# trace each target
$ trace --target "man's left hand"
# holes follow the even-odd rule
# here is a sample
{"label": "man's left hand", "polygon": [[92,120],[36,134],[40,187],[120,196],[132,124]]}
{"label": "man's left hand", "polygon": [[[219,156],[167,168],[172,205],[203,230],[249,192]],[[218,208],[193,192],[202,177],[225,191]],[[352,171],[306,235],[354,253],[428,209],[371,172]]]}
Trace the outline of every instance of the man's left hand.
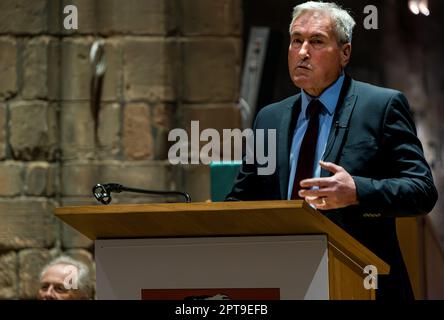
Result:
{"label": "man's left hand", "polygon": [[300,185],[303,188],[319,187],[319,189],[308,189],[299,191],[299,196],[304,198],[310,204],[314,205],[317,209],[326,210],[346,207],[350,205],[354,205],[359,203],[357,198],[356,187],[355,183],[351,175],[342,167],[330,162],[319,161],[321,167],[333,173],[332,177],[306,179],[301,181]]}

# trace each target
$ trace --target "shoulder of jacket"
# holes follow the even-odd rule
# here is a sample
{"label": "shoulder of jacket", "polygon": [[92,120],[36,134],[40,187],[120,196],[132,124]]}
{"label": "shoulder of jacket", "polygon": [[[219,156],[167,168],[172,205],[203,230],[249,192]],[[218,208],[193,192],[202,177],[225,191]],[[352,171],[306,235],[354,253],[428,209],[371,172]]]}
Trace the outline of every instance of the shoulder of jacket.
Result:
{"label": "shoulder of jacket", "polygon": [[296,101],[300,98],[300,93],[297,94],[289,97],[282,100],[281,101],[270,104],[264,107],[259,111],[258,116],[264,116],[268,115],[272,113],[284,112],[291,109]]}
{"label": "shoulder of jacket", "polygon": [[404,95],[401,91],[390,88],[379,86],[364,82],[355,80],[353,80],[355,91],[358,95],[361,94],[365,94],[376,95],[389,98],[398,95]]}

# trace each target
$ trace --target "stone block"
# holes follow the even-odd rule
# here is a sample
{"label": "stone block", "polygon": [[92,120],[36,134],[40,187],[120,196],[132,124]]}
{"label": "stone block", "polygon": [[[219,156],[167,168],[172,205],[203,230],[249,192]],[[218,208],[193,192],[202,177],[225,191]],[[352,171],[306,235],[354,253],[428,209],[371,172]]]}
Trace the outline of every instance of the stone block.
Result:
{"label": "stone block", "polygon": [[95,148],[94,125],[89,102],[63,102],[61,106],[61,144],[62,156],[64,160],[77,159],[86,159],[94,157]]}
{"label": "stone block", "polygon": [[63,28],[63,9],[61,1],[55,1],[47,0],[47,16],[48,14],[47,26],[48,34],[55,35],[59,35],[61,31],[61,28]]}
{"label": "stone block", "polygon": [[233,102],[238,100],[239,93],[240,63],[240,40],[215,38],[208,39],[191,39],[185,41],[184,46],[184,64],[183,97],[186,102]]}
{"label": "stone block", "polygon": [[176,176],[172,166],[165,161],[136,161],[126,162],[111,160],[89,163],[73,161],[65,163],[62,168],[62,193],[64,197],[90,197],[93,202],[92,193],[92,189],[95,184],[100,183],[118,183],[129,187],[155,189],[164,189],[168,190],[174,187]]}
{"label": "stone block", "polygon": [[60,163],[56,163],[58,164],[50,164],[47,171],[47,177],[46,182],[47,180],[46,187],[46,196],[52,197],[51,196],[56,196],[56,192],[60,191]]}
{"label": "stone block", "polygon": [[183,11],[182,25],[181,29],[183,34],[188,36],[203,35],[240,35],[242,26],[242,0],[222,0],[218,1],[198,0],[182,0],[182,13]]}
{"label": "stone block", "polygon": [[101,101],[120,101],[122,97],[123,85],[123,78],[122,74],[123,70],[123,57],[122,59],[123,52],[122,45],[120,40],[107,39],[104,47],[106,63],[106,71],[103,80],[103,88],[101,97]]}
{"label": "stone block", "polygon": [[[1,37],[0,40],[0,101],[8,99],[16,95],[17,93],[17,67],[16,69],[17,61],[17,45],[15,40],[10,38]],[[0,12],[2,12],[3,17],[3,12],[0,6]]]}
{"label": "stone block", "polygon": [[22,160],[53,160],[57,149],[57,130],[56,107],[54,104],[50,104],[38,101],[34,102],[28,102],[19,101],[10,104],[10,119],[9,123],[10,141],[13,157]]}
{"label": "stone block", "polygon": [[[132,162],[116,162],[112,165],[104,165],[102,172],[102,181],[114,182],[122,184],[129,187],[150,189],[167,190],[174,188],[175,180],[176,180],[174,168],[170,164],[165,161],[134,161]],[[134,194],[134,196],[140,197],[140,194]],[[125,193],[126,196],[132,193]]]}
{"label": "stone block", "polygon": [[175,1],[169,0],[127,0],[124,4],[119,0],[99,0],[97,3],[97,15],[99,23],[100,32],[106,34],[121,34],[152,35],[165,35],[174,29],[176,20],[174,13],[174,7]]}
{"label": "stone block", "polygon": [[178,58],[178,47],[176,43],[170,40],[158,39],[131,39],[125,40],[123,54],[124,65],[123,69],[124,77],[124,95],[127,100],[141,100],[139,99],[154,101],[171,101],[175,99],[175,85],[174,80],[177,76],[175,72],[177,68]]}
{"label": "stone block", "polygon": [[56,189],[57,167],[58,166],[54,164],[52,165],[46,162],[32,162],[27,166],[25,174],[25,194],[32,196],[54,196]]}
{"label": "stone block", "polygon": [[176,112],[175,108],[171,105],[159,104],[154,107],[153,114],[153,122],[152,127],[154,146],[154,160],[164,160],[168,158],[168,150],[171,143],[168,140],[168,135],[173,126]]}
{"label": "stone block", "polygon": [[0,162],[0,196],[17,196],[21,194],[22,190],[23,180],[22,182],[23,164],[12,161],[6,161],[4,162]]}
{"label": "stone block", "polygon": [[19,299],[36,299],[36,295],[38,292],[40,285],[39,281],[41,272],[46,263],[48,263],[52,258],[50,250],[46,249],[26,249],[19,252],[18,256],[19,270],[19,277],[20,281],[19,286]]}
{"label": "stone block", "polygon": [[61,205],[64,206],[89,206],[97,204],[97,203],[91,193],[90,195],[82,197],[63,197],[61,201]]}
{"label": "stone block", "polygon": [[113,194],[112,199],[112,204],[139,204],[162,203],[175,203],[184,201],[184,197],[173,195],[153,195],[139,194],[133,193],[135,194],[124,193],[126,194]]}
{"label": "stone block", "polygon": [[22,199],[18,200],[0,199],[0,221],[3,221],[0,225],[0,250],[10,249],[33,248],[46,248],[54,245],[57,228],[53,214],[53,204],[47,200],[26,200]]}
{"label": "stone block", "polygon": [[121,142],[120,138],[121,130],[121,109],[120,104],[116,103],[110,103],[108,104],[102,104],[99,116],[98,139],[100,148],[99,153],[101,159],[112,159],[116,157],[119,153],[121,149]]}
{"label": "stone block", "polygon": [[153,159],[153,148],[152,125],[150,109],[145,103],[132,103],[126,105],[123,112],[124,116],[123,123],[123,149],[125,158],[131,160]]}
{"label": "stone block", "polygon": [[7,143],[6,132],[6,125],[7,121],[6,116],[7,118],[6,109],[6,105],[1,103],[0,104],[0,160],[4,159],[6,156],[6,147]]}
{"label": "stone block", "polygon": [[61,168],[61,191],[63,196],[88,196],[92,197],[92,189],[95,184],[100,183],[105,183],[100,180],[101,174],[101,169],[99,165],[94,163],[69,161],[63,164]]}
{"label": "stone block", "polygon": [[[177,166],[173,166],[164,161],[153,162],[143,161],[127,162],[108,167],[104,170],[103,177],[103,181],[116,182],[128,187],[156,190],[182,190],[178,184],[179,180],[180,171]],[[148,195],[140,193],[126,192],[112,194],[112,204],[135,204],[152,203],[173,202],[184,201],[183,197],[179,196],[155,195]]]}
{"label": "stone block", "polygon": [[48,12],[47,7],[52,2],[57,2],[50,0],[35,0],[31,1],[25,0],[2,0],[0,3],[0,12],[2,13],[2,17],[0,20],[0,33],[27,34],[38,34],[47,31]]}
{"label": "stone block", "polygon": [[239,108],[234,104],[184,104],[179,110],[178,114],[179,114],[178,118],[180,127],[187,129],[189,133],[191,121],[199,121],[199,126],[200,130],[208,128],[213,128],[222,134],[222,130],[225,129],[241,128],[241,116]]}
{"label": "stone block", "polygon": [[0,254],[0,299],[16,299],[17,297],[16,290],[18,282],[16,271],[17,267],[17,255],[13,250],[8,252]]}
{"label": "stone block", "polygon": [[59,46],[59,41],[54,38],[46,37],[40,37],[36,38],[32,38],[24,41],[24,46],[22,55],[23,65],[23,78],[22,97],[25,99],[45,99],[49,98],[53,100],[58,99],[59,85],[60,81],[59,76],[59,58],[58,54]]}
{"label": "stone block", "polygon": [[[62,246],[64,249],[81,248],[92,248],[94,243],[88,238],[67,224],[61,221],[62,231]],[[87,198],[62,198],[62,206],[76,206],[93,205],[97,204],[92,195]],[[86,257],[88,261],[92,257]],[[85,258],[84,254],[82,260]],[[77,256],[73,258],[78,258]],[[69,253],[70,251],[66,252]]]}
{"label": "stone block", "polygon": [[90,100],[90,83],[92,74],[89,59],[89,52],[93,39],[89,37],[83,37],[81,38],[65,38],[61,44],[62,48],[61,53],[61,73],[62,77],[61,82],[61,96],[63,100]]}
{"label": "stone block", "polygon": [[[183,128],[188,132],[189,141],[191,141],[191,121],[198,121],[199,136],[202,131],[206,129],[216,129],[219,135],[219,141],[218,148],[212,148],[212,152],[216,152],[219,160],[222,160],[224,155],[223,152],[224,144],[231,144],[231,155],[230,159],[234,161],[234,144],[232,141],[231,136],[224,140],[223,129],[230,129],[241,128],[241,119],[240,110],[233,104],[192,104],[188,105],[182,105],[178,113],[178,121],[179,127]],[[189,155],[189,159],[197,159],[202,147],[208,143],[207,141],[199,141],[199,143],[190,144]],[[239,153],[239,159],[242,152],[240,148]],[[202,154],[200,160],[204,159]],[[205,161],[209,161],[207,158]]]}

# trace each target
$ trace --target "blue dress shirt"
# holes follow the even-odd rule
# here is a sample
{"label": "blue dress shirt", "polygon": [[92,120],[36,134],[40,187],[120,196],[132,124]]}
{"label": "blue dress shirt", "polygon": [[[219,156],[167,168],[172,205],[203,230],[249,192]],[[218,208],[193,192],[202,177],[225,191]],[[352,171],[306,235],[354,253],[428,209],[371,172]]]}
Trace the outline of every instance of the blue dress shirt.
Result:
{"label": "blue dress shirt", "polygon": [[325,150],[333,119],[336,107],[344,80],[344,74],[342,73],[339,78],[318,97],[312,97],[303,90],[301,90],[301,111],[298,118],[295,131],[293,137],[290,154],[290,171],[287,198],[291,199],[293,185],[300,148],[309,120],[306,116],[306,110],[308,105],[312,99],[317,98],[324,105],[319,116],[319,129],[318,140],[316,148],[314,172],[313,177],[320,177],[321,168],[319,163]]}

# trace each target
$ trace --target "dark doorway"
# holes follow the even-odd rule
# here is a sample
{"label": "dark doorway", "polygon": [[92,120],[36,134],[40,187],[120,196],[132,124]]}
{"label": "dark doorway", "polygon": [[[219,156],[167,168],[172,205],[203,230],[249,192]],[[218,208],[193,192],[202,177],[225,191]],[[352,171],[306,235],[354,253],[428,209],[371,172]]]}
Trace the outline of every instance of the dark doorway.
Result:
{"label": "dark doorway", "polygon": [[286,97],[296,93],[298,90],[292,83],[288,75],[287,60],[287,52],[289,40],[288,31],[291,15],[292,8],[294,5],[294,1],[282,0],[278,1],[260,0],[243,0],[244,26],[243,35],[244,51],[247,46],[249,31],[251,27],[258,26],[269,27],[271,30],[270,43],[268,47],[268,53],[264,68],[263,79],[258,100],[258,110],[265,105],[281,100]]}

